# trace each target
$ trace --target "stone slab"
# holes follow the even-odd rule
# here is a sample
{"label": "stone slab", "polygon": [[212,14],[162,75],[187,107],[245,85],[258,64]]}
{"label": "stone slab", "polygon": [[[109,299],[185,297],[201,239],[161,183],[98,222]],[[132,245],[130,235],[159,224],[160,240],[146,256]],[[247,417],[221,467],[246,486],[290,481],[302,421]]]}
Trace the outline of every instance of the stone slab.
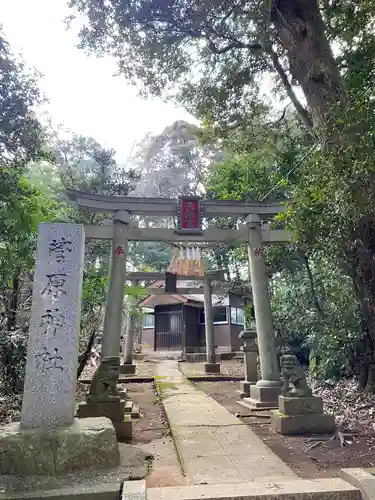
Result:
{"label": "stone slab", "polygon": [[125,402],[125,406],[124,410],[125,414],[130,414],[132,412],[133,406],[133,402],[129,399]]}
{"label": "stone slab", "polygon": [[335,429],[335,420],[332,415],[324,414],[289,415],[282,414],[279,410],[271,410],[271,428],[278,433],[285,435],[297,435],[315,433],[332,433]]}
{"label": "stone slab", "polygon": [[136,419],[140,417],[140,409],[139,405],[133,403],[131,413],[131,417],[132,419]]}
{"label": "stone slab", "polygon": [[120,365],[120,372],[121,374],[132,375],[136,373],[136,364],[132,364],[128,363],[130,364],[124,364]]}
{"label": "stone slab", "polygon": [[242,400],[236,402],[240,405],[251,410],[266,410],[277,409],[278,407],[276,404],[268,402],[261,402],[255,399],[246,397]]}
{"label": "stone slab", "polygon": [[250,386],[250,398],[257,401],[261,403],[266,403],[270,406],[271,405],[278,407],[278,398],[281,391],[281,387],[260,387],[256,385]]}
{"label": "stone slab", "polygon": [[139,481],[125,481],[122,486],[122,495],[120,500],[146,500],[146,483],[143,479]]}
{"label": "stone slab", "polygon": [[170,421],[175,421],[176,425],[185,427],[189,426],[196,427],[214,425],[212,426],[227,425],[243,425],[241,421],[229,413],[224,407],[202,392],[197,390],[195,393],[184,393],[176,395],[168,395],[165,399],[162,393],[164,407]]}
{"label": "stone slab", "polygon": [[[32,497],[34,493],[44,492],[45,496],[53,491],[62,492],[70,495],[73,491],[81,493],[88,492],[98,494],[97,492],[102,491],[103,495],[99,500],[105,500],[104,492],[116,492],[116,500],[119,500],[119,495],[121,484],[125,481],[139,480],[146,477],[148,473],[150,464],[150,454],[131,444],[119,443],[118,445],[120,452],[120,463],[118,467],[107,469],[95,469],[93,468],[75,471],[66,474],[52,475],[33,475],[29,476],[21,475],[0,475],[0,500],[1,498],[1,493],[9,492],[22,498],[22,495]],[[109,495],[109,500],[112,500],[112,495]],[[86,500],[87,497],[82,497]]]}
{"label": "stone slab", "polygon": [[[184,470],[195,483],[202,482],[214,482],[221,483],[225,481],[241,481],[276,475],[293,478],[296,474],[278,457],[245,425],[239,426],[208,427],[186,428],[172,426],[172,433],[181,462]],[[253,457],[251,468],[249,470],[249,456]],[[222,472],[226,466],[228,472]]]}
{"label": "stone slab", "polygon": [[281,395],[279,397],[279,408],[280,412],[286,415],[292,415],[315,414],[323,414],[323,403],[321,397],[285,397]]}
{"label": "stone slab", "polygon": [[361,491],[364,500],[371,500],[375,499],[375,477],[371,474],[363,469],[357,468],[351,468],[347,469],[342,469],[340,472],[340,477]]}
{"label": "stone slab", "polygon": [[240,397],[243,398],[250,397],[250,386],[256,383],[256,381],[249,382],[245,381],[241,381],[240,384]]}
{"label": "stone slab", "polygon": [[173,371],[170,363],[166,364],[165,377],[163,374],[164,361],[158,365],[159,382],[163,404],[180,461],[188,483],[192,484],[205,483],[218,485],[227,482],[241,482],[246,480],[277,475],[287,477],[296,477],[295,473],[278,457],[272,452],[258,436],[248,427],[212,398],[178,376],[176,362]]}
{"label": "stone slab", "polygon": [[204,370],[206,374],[216,374],[220,373],[220,363],[205,363],[204,366]]}
{"label": "stone slab", "polygon": [[187,462],[198,457],[209,457],[224,454],[224,451],[220,443],[215,437],[213,428],[203,427],[177,427],[173,426],[172,431],[174,441],[181,457]]}
{"label": "stone slab", "polygon": [[39,224],[32,302],[32,309],[28,340],[25,379],[21,418],[22,427],[29,428],[65,426],[73,423],[75,411],[76,379],[78,356],[79,329],[81,302],[85,236],[82,225],[72,224],[43,223]]}
{"label": "stone slab", "polygon": [[217,484],[188,486],[182,487],[154,488],[149,489],[147,493],[147,500],[243,500],[361,500],[361,495],[360,491],[340,478],[310,480],[298,479],[291,481],[285,481],[278,479],[269,478],[269,480],[237,483],[221,483],[219,488]]}
{"label": "stone slab", "polygon": [[193,484],[216,484],[218,489],[220,488],[222,484],[229,483],[242,482],[243,480],[240,474],[232,462],[230,457],[223,454],[218,455],[213,455],[209,457],[198,457],[193,460],[182,461],[184,473],[189,482]]}
{"label": "stone slab", "polygon": [[123,420],[125,413],[125,400],[112,402],[104,403],[93,403],[88,404],[84,402],[79,404],[78,411],[78,418],[99,417],[104,417],[108,418],[114,422],[120,422]]}
{"label": "stone slab", "polygon": [[23,429],[19,423],[11,423],[0,428],[0,474],[8,475],[12,474],[31,475],[67,473],[88,468],[107,469],[119,465],[119,449],[114,428],[110,420],[102,417],[98,418],[75,419],[72,425],[68,427],[45,430],[46,429]]}
{"label": "stone slab", "polygon": [[[0,493],[0,500],[81,500],[118,500],[119,498],[121,485],[119,482],[114,484],[108,483],[92,486],[83,486],[77,485],[70,487],[66,487],[50,490],[43,490],[28,492],[14,492]],[[138,500],[135,496],[134,500]],[[141,496],[140,500],[143,500]]]}
{"label": "stone slab", "polygon": [[132,439],[132,427],[133,423],[130,415],[125,415],[122,421],[117,421],[113,422],[114,427],[116,432],[117,440],[121,442],[121,441],[125,440],[127,441]]}

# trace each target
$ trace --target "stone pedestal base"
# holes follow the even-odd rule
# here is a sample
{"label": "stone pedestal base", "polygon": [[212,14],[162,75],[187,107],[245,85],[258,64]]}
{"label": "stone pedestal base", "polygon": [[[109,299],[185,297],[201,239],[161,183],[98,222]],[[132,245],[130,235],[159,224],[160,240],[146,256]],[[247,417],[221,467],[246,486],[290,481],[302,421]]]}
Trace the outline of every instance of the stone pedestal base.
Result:
{"label": "stone pedestal base", "polygon": [[204,365],[204,369],[206,374],[220,374],[220,363],[205,363]]}
{"label": "stone pedestal base", "polygon": [[112,422],[116,421],[120,421],[123,419],[125,412],[125,399],[120,401],[109,402],[103,403],[81,403],[78,408],[77,416],[80,418],[97,417],[101,416],[109,418]]}
{"label": "stone pedestal base", "polygon": [[125,408],[125,415],[130,415],[132,419],[139,418],[140,415],[139,406],[135,404],[129,399],[126,401]]}
{"label": "stone pedestal base", "polygon": [[285,435],[297,435],[315,433],[332,433],[335,429],[335,421],[333,415],[321,414],[288,415],[286,415],[280,412],[280,410],[271,410],[271,428],[280,434]]}
{"label": "stone pedestal base", "polygon": [[240,394],[240,398],[250,398],[250,387],[256,383],[256,381],[254,382],[255,381],[251,382],[243,381],[241,382],[240,383],[240,388],[239,392]]}
{"label": "stone pedestal base", "polygon": [[122,420],[122,421],[117,422],[113,422],[114,427],[116,432],[117,440],[120,442],[124,440],[128,440],[127,441],[132,439],[132,424],[133,424],[131,415],[129,414],[125,414]]}
{"label": "stone pedestal base", "polygon": [[323,414],[323,405],[321,397],[289,397],[279,396],[279,409],[271,412],[271,428],[277,432],[285,435],[319,433],[332,433],[335,429],[335,421],[332,415]]}
{"label": "stone pedestal base", "polygon": [[242,404],[247,407],[251,409],[274,409],[278,408],[278,397],[281,391],[281,387],[259,387],[256,385],[250,385],[250,397],[244,398]]}
{"label": "stone pedestal base", "polygon": [[98,403],[94,404],[82,403],[79,405],[77,414],[79,418],[86,418],[91,417],[104,416],[110,419],[116,431],[118,441],[127,440],[132,439],[132,419],[139,418],[139,407],[133,403],[130,399],[122,400],[118,402]]}
{"label": "stone pedestal base", "polygon": [[120,373],[123,374],[127,375],[131,375],[136,373],[136,364],[130,363],[128,364],[124,364],[120,365]]}
{"label": "stone pedestal base", "polygon": [[323,414],[323,403],[321,397],[287,397],[280,395],[278,401],[278,407],[281,413],[285,413],[283,414],[288,415]]}
{"label": "stone pedestal base", "polygon": [[40,429],[22,429],[19,423],[12,423],[2,427],[0,437],[0,474],[39,475],[57,475],[90,468],[107,469],[118,466],[120,461],[118,445],[114,428],[109,418],[97,418],[75,419],[71,427],[57,428],[52,430]]}

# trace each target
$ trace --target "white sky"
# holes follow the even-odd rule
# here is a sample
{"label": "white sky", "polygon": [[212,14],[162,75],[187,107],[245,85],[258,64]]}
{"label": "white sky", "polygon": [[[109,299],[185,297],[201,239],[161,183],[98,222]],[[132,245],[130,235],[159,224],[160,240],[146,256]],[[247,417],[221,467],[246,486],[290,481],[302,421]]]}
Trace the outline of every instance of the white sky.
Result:
{"label": "white sky", "polygon": [[178,119],[194,121],[184,110],[158,100],[142,100],[134,87],[127,84],[123,78],[112,76],[116,70],[115,61],[109,57],[102,59],[86,56],[84,52],[75,47],[78,40],[76,32],[66,31],[63,19],[72,12],[66,7],[66,0],[0,0],[1,20],[6,37],[15,53],[21,53],[28,66],[33,66],[44,75],[39,85],[50,101],[45,107],[52,117],[54,123],[62,123],[68,128],[75,132],[93,137],[105,147],[113,147],[118,151],[118,161],[125,161],[135,141],[141,140],[147,132],[161,132],[163,128]]}

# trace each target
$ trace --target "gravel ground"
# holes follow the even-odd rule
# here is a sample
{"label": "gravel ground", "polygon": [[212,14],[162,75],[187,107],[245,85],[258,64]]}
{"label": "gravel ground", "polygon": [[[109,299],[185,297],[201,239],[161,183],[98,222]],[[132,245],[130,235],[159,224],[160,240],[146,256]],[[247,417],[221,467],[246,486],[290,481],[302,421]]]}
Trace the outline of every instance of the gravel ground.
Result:
{"label": "gravel ground", "polygon": [[[239,360],[224,360],[220,362],[220,369],[222,375],[233,376],[244,376],[244,367],[243,363]],[[203,362],[198,362],[192,363],[183,362],[179,363],[180,371],[186,376],[192,376],[205,375]]]}

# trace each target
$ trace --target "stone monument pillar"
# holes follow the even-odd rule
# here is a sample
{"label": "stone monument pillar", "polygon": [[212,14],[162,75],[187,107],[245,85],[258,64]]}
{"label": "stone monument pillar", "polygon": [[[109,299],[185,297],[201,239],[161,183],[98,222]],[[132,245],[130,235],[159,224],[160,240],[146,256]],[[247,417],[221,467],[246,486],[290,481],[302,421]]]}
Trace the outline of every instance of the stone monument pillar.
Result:
{"label": "stone monument pillar", "polygon": [[[129,297],[129,303],[130,309],[129,314],[127,320],[125,336],[124,363],[120,367],[120,373],[125,374],[136,374],[136,366],[133,362],[133,355],[134,333],[134,317],[133,310],[136,305],[136,301],[133,297]],[[133,287],[137,286],[137,281],[132,279],[132,285]]]}
{"label": "stone monument pillar", "polygon": [[280,377],[273,326],[272,316],[268,288],[268,281],[263,252],[263,245],[261,231],[261,221],[259,216],[255,214],[250,214],[247,219],[249,230],[249,241],[248,248],[252,293],[254,305],[261,374],[261,378],[256,385],[250,386],[250,398],[245,398],[244,402],[259,408],[277,408],[277,402],[281,387]]}
{"label": "stone monument pillar", "polygon": [[240,348],[244,353],[245,380],[240,383],[241,389],[240,394],[241,398],[250,398],[250,386],[256,384],[258,379],[257,370],[258,346],[257,348],[256,341],[257,335],[255,330],[246,329],[241,332],[239,336],[244,341],[244,345]]}
{"label": "stone monument pillar", "polygon": [[212,291],[211,280],[209,276],[205,272],[204,279],[204,302],[205,324],[206,350],[206,354],[205,373],[211,374],[215,374],[220,373],[220,364],[216,362],[213,325]]}
{"label": "stone monument pillar", "polygon": [[[30,324],[21,420],[3,427],[0,437],[0,474],[57,474],[75,471],[80,463],[80,468],[93,467],[113,467],[119,464],[119,452],[114,429],[109,420],[101,418],[82,421],[75,419],[79,332],[85,236],[82,225],[42,223],[39,227]],[[82,449],[87,459],[82,463]]]}
{"label": "stone monument pillar", "polygon": [[[45,426],[67,426],[72,424],[75,414],[75,399],[78,356],[78,336],[80,316],[84,257],[84,231],[82,226],[71,224],[54,224],[42,223],[39,228],[36,268],[34,279],[33,294],[23,401],[21,417],[21,426],[25,428]],[[58,401],[53,399],[59,393]]]}

